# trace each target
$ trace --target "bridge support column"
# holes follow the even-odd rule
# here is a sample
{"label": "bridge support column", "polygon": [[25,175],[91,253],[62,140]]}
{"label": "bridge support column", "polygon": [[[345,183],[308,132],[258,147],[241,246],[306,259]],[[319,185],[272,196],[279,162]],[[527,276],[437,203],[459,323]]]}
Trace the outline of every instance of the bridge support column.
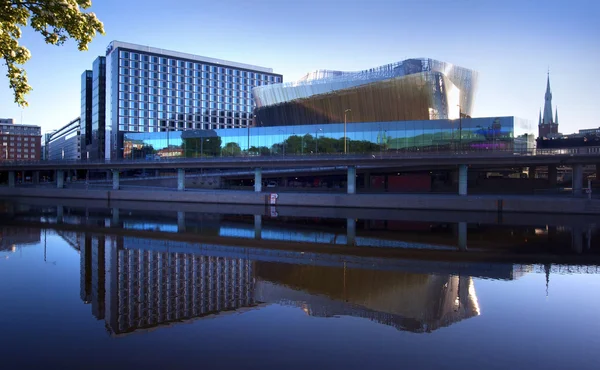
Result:
{"label": "bridge support column", "polygon": [[572,240],[572,249],[575,253],[580,254],[583,252],[583,240],[584,234],[582,228],[583,227],[578,226],[571,228]]}
{"label": "bridge support column", "polygon": [[33,171],[32,178],[33,185],[34,184],[39,184],[40,176],[40,171]]}
{"label": "bridge support column", "polygon": [[353,218],[348,218],[347,221],[347,245],[352,246],[354,246],[356,242],[356,220]]}
{"label": "bridge support column", "polygon": [[529,179],[533,179],[536,178],[537,167],[535,166],[532,166],[528,167],[528,177]]}
{"label": "bridge support column", "polygon": [[64,208],[62,205],[58,205],[57,208],[57,215],[56,213],[57,221],[55,221],[59,224],[62,224],[63,222],[64,212]]}
{"label": "bridge support column", "polygon": [[115,190],[119,190],[120,186],[120,179],[119,177],[120,175],[118,170],[112,170],[112,189]]}
{"label": "bridge support column", "polygon": [[9,171],[8,174],[8,186],[12,188],[16,187],[15,186],[16,180],[16,175],[15,171]]}
{"label": "bridge support column", "polygon": [[466,251],[467,249],[467,223],[465,222],[459,222],[458,225],[458,247],[460,251]]}
{"label": "bridge support column", "polygon": [[111,210],[112,216],[111,223],[111,227],[119,227],[120,220],[119,209],[119,208],[112,208]]}
{"label": "bridge support column", "polygon": [[185,216],[185,212],[179,211],[177,213],[177,218],[178,232],[185,232],[186,227]]}
{"label": "bridge support column", "polygon": [[262,217],[259,213],[259,215],[254,215],[254,225],[255,239],[259,240],[261,239],[262,225]]}
{"label": "bridge support column", "polygon": [[348,166],[347,171],[347,193],[350,194],[355,194],[356,192],[356,167],[354,166]]}
{"label": "bridge support column", "polygon": [[467,165],[459,165],[458,182],[459,195],[464,196],[468,195],[467,194]]}
{"label": "bridge support column", "polygon": [[573,195],[580,195],[582,194],[583,182],[583,165],[579,164],[577,164],[572,166],[572,189]]}
{"label": "bridge support column", "polygon": [[261,192],[262,190],[262,169],[260,168],[255,168],[255,172],[254,185],[255,192]]}
{"label": "bridge support column", "polygon": [[57,170],[55,171],[56,185],[58,189],[62,189],[64,186],[64,171],[62,170]]}
{"label": "bridge support column", "polygon": [[556,165],[549,165],[548,168],[548,179],[549,185],[555,186],[557,183],[557,169]]}
{"label": "bridge support column", "polygon": [[185,170],[181,168],[176,171],[178,171],[177,188],[178,191],[184,191],[185,189]]}

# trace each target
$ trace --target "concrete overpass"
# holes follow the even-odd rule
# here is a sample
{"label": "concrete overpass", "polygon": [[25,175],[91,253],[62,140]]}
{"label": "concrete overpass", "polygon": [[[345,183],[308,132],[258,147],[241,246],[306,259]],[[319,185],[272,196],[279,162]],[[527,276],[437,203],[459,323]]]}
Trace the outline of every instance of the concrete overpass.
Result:
{"label": "concrete overpass", "polygon": [[178,173],[178,190],[183,191],[185,187],[185,171],[191,169],[253,169],[254,173],[255,192],[262,192],[262,169],[297,169],[304,168],[345,167],[347,172],[347,193],[352,194],[356,193],[356,177],[357,169],[375,168],[418,169],[457,168],[459,176],[459,195],[467,195],[467,172],[469,167],[527,167],[548,166],[550,177],[556,176],[556,166],[573,166],[573,194],[581,194],[583,189],[583,165],[598,165],[600,161],[600,152],[594,148],[585,148],[588,150],[575,153],[552,152],[536,155],[518,155],[512,152],[474,152],[452,153],[437,152],[376,154],[279,156],[268,157],[252,156],[208,158],[187,158],[165,159],[151,161],[143,160],[91,161],[84,160],[72,161],[3,162],[0,171],[8,172],[8,186],[15,187],[16,171],[34,171],[34,183],[39,176],[39,171],[56,171],[56,183],[58,188],[64,187],[64,172],[70,170],[81,170],[112,171],[113,190],[119,190],[119,171],[138,169],[176,169]]}

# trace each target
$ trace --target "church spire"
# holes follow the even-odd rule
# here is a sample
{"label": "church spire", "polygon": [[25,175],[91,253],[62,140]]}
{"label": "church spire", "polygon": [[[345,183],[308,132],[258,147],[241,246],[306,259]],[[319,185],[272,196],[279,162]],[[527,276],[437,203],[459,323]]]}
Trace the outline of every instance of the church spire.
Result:
{"label": "church spire", "polygon": [[541,125],[542,123],[542,112],[540,107],[539,118],[538,125]]}
{"label": "church spire", "polygon": [[545,100],[543,116],[543,124],[547,125],[553,123],[552,110],[552,95],[550,86],[549,73],[548,71],[547,84],[547,86],[545,96]]}

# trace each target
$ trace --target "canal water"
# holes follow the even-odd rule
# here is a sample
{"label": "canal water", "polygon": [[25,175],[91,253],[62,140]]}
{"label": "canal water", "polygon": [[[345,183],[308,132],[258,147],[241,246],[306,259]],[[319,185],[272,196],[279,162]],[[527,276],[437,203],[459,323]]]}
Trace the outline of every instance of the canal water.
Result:
{"label": "canal water", "polygon": [[294,209],[197,205],[79,202],[50,200],[0,201],[0,356],[3,369],[55,368],[68,369],[197,369],[298,369],[507,368],[594,369],[600,368],[600,235],[597,218],[585,216],[518,215],[298,208]]}

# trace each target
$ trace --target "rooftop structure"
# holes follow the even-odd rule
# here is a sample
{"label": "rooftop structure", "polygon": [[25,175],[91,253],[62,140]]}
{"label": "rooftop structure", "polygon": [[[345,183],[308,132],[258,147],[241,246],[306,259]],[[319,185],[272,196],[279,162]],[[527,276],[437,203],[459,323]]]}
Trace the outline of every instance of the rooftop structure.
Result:
{"label": "rooftop structure", "polygon": [[416,58],[356,72],[320,70],[308,74],[297,81],[253,88],[253,95],[257,104],[256,117],[258,123],[267,126],[334,123],[343,122],[348,111],[351,122],[403,121],[437,119],[452,119],[471,115],[477,83],[477,73],[468,69],[432,59]]}

